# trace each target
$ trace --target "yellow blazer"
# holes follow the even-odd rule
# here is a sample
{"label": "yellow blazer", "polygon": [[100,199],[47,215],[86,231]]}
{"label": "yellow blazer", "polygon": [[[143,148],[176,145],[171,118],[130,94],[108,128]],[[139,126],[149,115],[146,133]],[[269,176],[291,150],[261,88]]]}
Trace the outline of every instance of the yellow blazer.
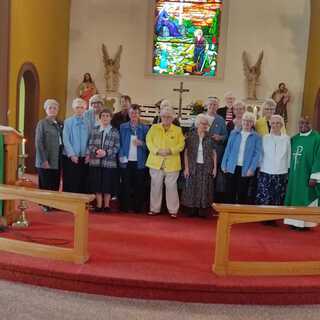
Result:
{"label": "yellow blazer", "polygon": [[[153,169],[159,169],[163,168],[167,172],[181,171],[181,165],[180,152],[183,151],[185,145],[184,136],[180,127],[176,126],[172,124],[166,132],[161,123],[152,125],[146,136],[146,143],[148,148],[150,152],[146,164],[146,166]],[[159,149],[171,149],[171,155],[164,157],[157,155]]]}
{"label": "yellow blazer", "polygon": [[[264,117],[262,117],[258,119],[255,124],[255,129],[259,135],[260,134],[262,136],[269,134],[269,131],[266,118]],[[286,130],[285,127],[282,127],[281,132],[282,134],[286,134]]]}

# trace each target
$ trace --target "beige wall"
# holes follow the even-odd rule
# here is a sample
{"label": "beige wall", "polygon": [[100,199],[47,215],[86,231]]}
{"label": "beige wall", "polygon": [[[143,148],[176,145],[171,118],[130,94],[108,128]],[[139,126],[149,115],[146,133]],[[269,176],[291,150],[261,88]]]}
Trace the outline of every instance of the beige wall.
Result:
{"label": "beige wall", "polygon": [[11,0],[11,23],[10,46],[9,117],[9,125],[15,127],[16,125],[16,111],[18,95],[17,88],[19,70],[25,62],[31,62],[37,70],[39,75],[40,89],[40,105],[38,109],[39,117],[42,117],[44,112],[42,106],[45,99],[50,98],[55,98],[60,102],[61,106],[60,115],[64,117],[67,93],[66,88],[67,83],[69,23],[70,0]]}
{"label": "beige wall", "polygon": [[303,113],[307,115],[312,116],[315,114],[314,109],[316,97],[317,93],[320,88],[320,24],[320,0],[311,0],[312,6],[312,10],[310,28],[310,39],[309,44],[307,66],[305,86],[304,97]]}
{"label": "beige wall", "polygon": [[[252,60],[256,59],[261,49],[265,51],[261,81],[261,85],[258,90],[258,97],[263,98],[270,95],[279,82],[285,81],[293,95],[294,99],[289,111],[291,129],[295,128],[295,123],[301,108],[305,70],[306,52],[308,38],[310,7],[309,0],[271,0],[267,1],[255,0],[229,0],[228,30],[226,48],[224,80],[184,79],[186,87],[190,89],[190,93],[185,95],[185,103],[198,99],[204,99],[210,95],[216,95],[222,97],[226,91],[231,90],[240,98],[245,97],[245,86],[241,58],[242,51],[246,50],[250,53]],[[177,103],[178,99],[177,95],[172,92],[172,88],[177,87],[180,79],[159,79],[145,76],[145,72],[147,56],[147,45],[150,32],[148,27],[149,5],[151,0],[77,0],[72,2],[71,15],[69,65],[68,103],[70,104],[83,73],[90,72],[94,75],[98,89],[104,90],[103,68],[100,45],[105,43],[113,55],[119,44],[123,44],[124,48],[121,65],[121,79],[120,92],[131,95],[135,102],[145,104],[151,104],[163,97],[169,98],[173,103]]]}

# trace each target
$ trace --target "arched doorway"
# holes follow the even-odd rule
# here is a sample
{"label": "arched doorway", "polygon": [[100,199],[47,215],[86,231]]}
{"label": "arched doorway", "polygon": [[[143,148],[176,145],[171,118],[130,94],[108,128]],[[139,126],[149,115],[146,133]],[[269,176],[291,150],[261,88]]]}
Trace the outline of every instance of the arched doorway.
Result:
{"label": "arched doorway", "polygon": [[27,141],[26,146],[26,153],[29,155],[26,161],[27,173],[35,173],[35,167],[34,169],[35,159],[35,130],[38,119],[39,111],[39,78],[38,73],[35,67],[32,63],[25,63],[21,68],[18,75],[17,90],[17,118],[16,116],[17,129],[23,133]]}

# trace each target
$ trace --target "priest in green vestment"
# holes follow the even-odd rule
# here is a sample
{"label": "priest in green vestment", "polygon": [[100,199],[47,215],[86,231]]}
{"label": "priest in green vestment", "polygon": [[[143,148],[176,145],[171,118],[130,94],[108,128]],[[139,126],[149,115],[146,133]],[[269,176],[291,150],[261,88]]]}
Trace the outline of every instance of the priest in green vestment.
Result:
{"label": "priest in green vestment", "polygon": [[[319,206],[320,176],[320,134],[311,128],[310,120],[307,116],[299,120],[299,133],[291,138],[291,158],[289,178],[287,191],[285,201],[285,206],[301,206],[305,207],[310,206]],[[284,223],[299,228],[307,228],[316,226],[316,223],[303,221],[294,219],[285,219]]]}

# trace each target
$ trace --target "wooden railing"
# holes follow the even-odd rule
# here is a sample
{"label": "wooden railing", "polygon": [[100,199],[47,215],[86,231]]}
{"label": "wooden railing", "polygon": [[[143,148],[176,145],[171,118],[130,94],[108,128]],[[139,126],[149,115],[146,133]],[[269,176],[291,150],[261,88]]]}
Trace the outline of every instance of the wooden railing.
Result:
{"label": "wooden railing", "polygon": [[274,220],[288,218],[298,219],[311,222],[320,222],[320,208],[302,207],[288,207],[266,206],[236,205],[221,204],[213,204],[213,208],[219,212],[219,216],[217,226],[215,250],[215,257],[212,271],[221,276],[232,275],[244,275],[248,276],[265,275],[320,275],[320,261],[305,261],[275,262],[255,261],[229,261],[230,236],[231,228],[233,224]]}
{"label": "wooden railing", "polygon": [[4,238],[0,238],[0,250],[37,257],[41,257],[72,262],[81,264],[86,262],[89,258],[88,247],[88,203],[94,199],[95,195],[90,195],[69,193],[41,190],[29,188],[5,185],[0,184],[0,199],[5,200],[24,200],[48,206],[72,213],[74,216],[74,244],[73,248],[65,248],[28,242]]}

